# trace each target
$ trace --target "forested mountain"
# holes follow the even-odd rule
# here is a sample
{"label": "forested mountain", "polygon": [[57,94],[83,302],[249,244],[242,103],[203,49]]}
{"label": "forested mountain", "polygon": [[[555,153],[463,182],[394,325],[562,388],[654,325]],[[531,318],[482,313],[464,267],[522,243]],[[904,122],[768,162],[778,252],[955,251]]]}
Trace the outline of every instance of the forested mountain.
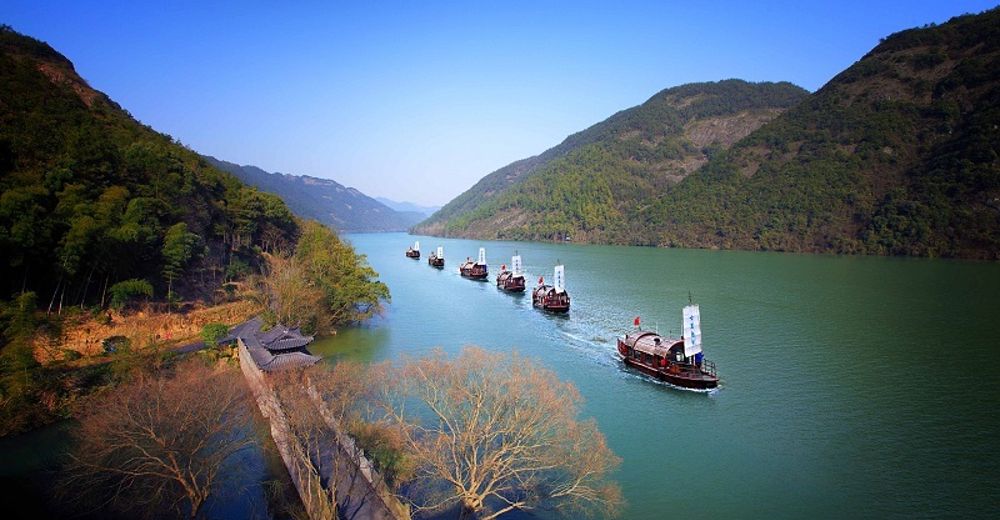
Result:
{"label": "forested mountain", "polygon": [[[521,180],[515,173],[519,164],[538,163],[539,158],[528,159],[491,174],[416,229],[423,232],[491,238],[554,239],[568,232],[575,240],[672,246],[877,254],[895,254],[998,259],[1000,252],[1000,131],[1000,10],[954,18],[946,24],[902,31],[884,39],[876,48],[815,93],[727,148],[725,141],[704,151],[708,161],[682,180],[646,153],[663,145],[654,140],[634,141],[635,129],[607,135],[569,153],[547,150],[549,162]],[[677,87],[688,93],[705,85]],[[633,150],[624,145],[631,142],[644,145]],[[741,83],[723,82],[734,88]]]}
{"label": "forested mountain", "polygon": [[539,155],[515,162],[490,174],[415,228],[417,232],[493,238],[546,239],[570,233],[581,239],[593,241],[637,241],[628,237],[630,215],[649,203],[669,185],[675,184],[716,154],[804,98],[808,92],[789,83],[750,83],[736,79],[712,83],[697,83],[663,90],[641,105],[617,113],[606,120],[568,137],[560,144]]}
{"label": "forested mountain", "polygon": [[292,211],[298,216],[317,220],[334,229],[347,232],[384,231],[403,231],[423,219],[423,215],[397,211],[353,188],[346,187],[332,180],[306,176],[267,172],[255,166],[234,164],[208,156],[203,156],[210,164],[234,175],[245,183],[255,186],[260,190],[280,196]]}
{"label": "forested mountain", "polygon": [[12,295],[33,293],[41,308],[106,306],[114,294],[176,299],[208,298],[226,282],[257,270],[263,252],[293,252],[301,226],[279,197],[260,191],[215,168],[176,141],[141,124],[102,93],[90,87],[76,72],[71,62],[48,45],[4,27],[0,28],[0,265],[0,302]]}

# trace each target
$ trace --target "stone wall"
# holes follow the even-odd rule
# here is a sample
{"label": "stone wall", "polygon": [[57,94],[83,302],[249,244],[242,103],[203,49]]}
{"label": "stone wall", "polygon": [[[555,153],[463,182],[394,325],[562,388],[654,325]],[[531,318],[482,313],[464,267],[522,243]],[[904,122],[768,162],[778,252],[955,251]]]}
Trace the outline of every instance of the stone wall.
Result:
{"label": "stone wall", "polygon": [[[369,462],[350,437],[341,433],[334,420],[320,405],[316,408],[331,429],[329,454],[318,461],[311,461],[291,435],[288,420],[277,395],[269,383],[265,374],[257,367],[245,345],[239,340],[239,357],[241,369],[263,415],[269,422],[272,437],[311,520],[326,520],[334,517],[327,495],[330,481],[334,484],[335,499],[343,517],[359,520],[410,520],[408,508],[393,497]],[[310,394],[318,405],[318,394],[310,387]]]}

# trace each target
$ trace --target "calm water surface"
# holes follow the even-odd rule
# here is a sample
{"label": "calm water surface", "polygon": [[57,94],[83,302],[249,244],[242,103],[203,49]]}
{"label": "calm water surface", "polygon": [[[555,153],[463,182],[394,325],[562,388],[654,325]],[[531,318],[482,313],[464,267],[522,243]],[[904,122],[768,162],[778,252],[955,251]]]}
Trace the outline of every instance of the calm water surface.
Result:
{"label": "calm water surface", "polygon": [[[1000,515],[1000,264],[949,261],[472,241],[391,234],[348,235],[390,287],[393,301],[381,319],[314,344],[311,350],[330,359],[382,360],[425,353],[438,346],[452,353],[468,344],[529,355],[578,386],[585,399],[583,414],[594,417],[623,463],[617,474],[629,503],[623,518],[708,517],[894,517],[993,516]],[[615,357],[614,340],[641,315],[644,326],[678,334],[689,291],[701,308],[706,357],[716,362],[723,380],[721,389],[707,395],[673,389],[624,369]],[[568,317],[547,316],[532,309],[529,297],[503,294],[491,283],[469,281],[457,275],[458,262],[476,254],[485,245],[492,275],[516,250],[523,256],[530,287],[540,274],[550,280],[553,264],[563,262],[574,307]],[[444,271],[429,268],[425,256],[441,243],[448,263]],[[402,256],[415,237],[421,240],[424,257],[417,262]]]}

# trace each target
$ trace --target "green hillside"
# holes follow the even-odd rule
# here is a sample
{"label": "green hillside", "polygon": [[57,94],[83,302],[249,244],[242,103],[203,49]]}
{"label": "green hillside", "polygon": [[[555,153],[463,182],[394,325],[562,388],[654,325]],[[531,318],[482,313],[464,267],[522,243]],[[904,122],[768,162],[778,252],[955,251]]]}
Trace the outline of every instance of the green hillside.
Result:
{"label": "green hillside", "polygon": [[267,172],[257,167],[248,165],[243,166],[204,155],[210,165],[232,174],[244,182],[266,192],[278,195],[296,215],[318,221],[334,229],[344,232],[366,232],[403,231],[424,218],[421,214],[397,211],[353,188],[346,187],[332,180],[306,176]]}
{"label": "green hillside", "polygon": [[635,234],[629,224],[631,216],[657,194],[686,177],[720,151],[725,149],[806,96],[807,91],[788,83],[749,83],[738,79],[718,82],[690,84],[661,91],[643,104],[617,113],[604,121],[574,135],[536,157],[516,162],[492,173],[415,228],[416,232],[497,238],[546,239],[570,234],[585,241],[647,243],[647,239]]}
{"label": "green hillside", "polygon": [[6,29],[0,30],[0,275],[0,298],[25,290],[35,292],[44,307],[107,302],[107,288],[124,279],[149,280],[157,297],[165,296],[168,289],[182,297],[204,296],[236,270],[246,270],[256,262],[258,251],[288,248],[296,239],[298,226],[281,199],[246,186],[233,177],[208,166],[200,157],[166,136],[136,122],[128,113],[77,75],[71,62],[44,43]]}
{"label": "green hillside", "polygon": [[[419,232],[486,238],[557,239],[568,234],[576,241],[672,246],[821,252],[998,258],[1000,247],[1000,136],[995,125],[1000,119],[1000,10],[960,17],[941,25],[903,31],[887,38],[865,57],[797,105],[798,96],[768,97],[774,115],[781,107],[796,106],[751,131],[730,133],[732,141],[697,138],[697,125],[720,126],[720,114],[745,113],[750,95],[738,95],[750,86],[764,92],[782,86],[731,81],[670,88],[641,106],[622,112],[535,158],[522,161],[490,175],[415,229]],[[730,102],[728,112],[712,111],[712,123],[676,117],[707,99],[698,90],[726,88],[719,98]],[[622,124],[623,114],[642,114],[644,123]],[[669,100],[660,111],[654,109],[656,99]],[[516,165],[533,164],[518,175]],[[672,129],[656,136],[649,129]],[[570,140],[587,143],[568,148]],[[619,131],[594,131],[613,127]]]}
{"label": "green hillside", "polygon": [[891,36],[801,104],[760,129],[663,196],[650,211],[649,228],[656,243],[684,246],[1000,259],[1000,131],[1000,9],[979,15],[958,17],[943,25],[907,30]]}

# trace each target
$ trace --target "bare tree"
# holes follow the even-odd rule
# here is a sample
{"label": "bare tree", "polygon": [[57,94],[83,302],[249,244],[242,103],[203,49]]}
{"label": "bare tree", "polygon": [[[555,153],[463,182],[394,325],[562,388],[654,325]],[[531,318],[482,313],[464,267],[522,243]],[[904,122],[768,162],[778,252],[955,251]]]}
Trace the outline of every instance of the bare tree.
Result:
{"label": "bare tree", "polygon": [[465,348],[457,358],[449,359],[440,351],[429,357],[411,360],[396,368],[384,367],[385,375],[373,379],[383,382],[379,396],[381,419],[395,426],[418,465],[415,478],[407,488],[410,500],[418,511],[436,511],[459,507],[463,516],[491,519],[514,510],[544,509],[568,515],[615,516],[623,503],[620,488],[606,477],[621,461],[609,448],[594,421],[577,421],[581,396],[571,383],[560,381],[554,373],[518,355],[494,353],[473,347]]}
{"label": "bare tree", "polygon": [[[370,501],[382,500],[378,495],[380,486],[384,486],[384,472],[374,471],[365,456],[364,451],[348,433],[348,425],[359,424],[359,410],[363,408],[369,386],[365,377],[366,369],[359,364],[345,361],[332,367],[318,366],[302,371],[287,371],[272,378],[289,424],[289,445],[298,460],[298,470],[305,485],[307,496],[303,498],[307,510],[316,512],[311,516],[326,518],[329,513],[348,520],[361,515]],[[380,425],[365,425],[377,429]]]}
{"label": "bare tree", "polygon": [[171,373],[141,374],[134,380],[109,391],[106,395],[92,403],[81,420],[67,473],[67,484],[70,488],[96,493],[102,507],[110,505],[129,510],[144,508],[149,517],[166,508],[195,518],[210,495],[218,491],[221,470],[232,457],[255,443],[247,390],[240,374],[231,368],[209,367],[199,360],[191,360],[175,366]]}
{"label": "bare tree", "polygon": [[337,510],[335,481],[325,482],[324,467],[324,458],[328,459],[333,440],[327,426],[310,400],[301,371],[291,370],[273,375],[272,385],[280,401],[287,425],[286,431],[288,436],[285,440],[293,458],[294,471],[298,474],[301,500],[310,518],[337,519]]}

